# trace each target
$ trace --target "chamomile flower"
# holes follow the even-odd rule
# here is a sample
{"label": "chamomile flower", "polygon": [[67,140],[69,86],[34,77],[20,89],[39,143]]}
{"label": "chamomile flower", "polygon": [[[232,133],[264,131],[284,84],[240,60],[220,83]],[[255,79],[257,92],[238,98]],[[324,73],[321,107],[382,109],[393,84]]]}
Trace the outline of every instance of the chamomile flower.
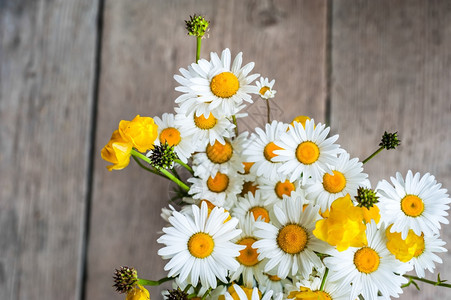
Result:
{"label": "chamomile flower", "polygon": [[319,206],[308,205],[304,209],[304,199],[300,197],[293,198],[289,197],[285,197],[282,201],[274,205],[273,209],[275,217],[268,223],[258,221],[255,225],[256,229],[255,234],[260,240],[254,243],[254,247],[258,248],[259,255],[259,259],[267,258],[268,261],[265,266],[265,272],[272,271],[277,265],[277,276],[280,278],[286,278],[289,274],[294,275],[298,273],[305,278],[309,276],[314,268],[321,268],[323,264],[314,251],[324,253],[331,247],[316,238],[312,233],[316,221],[319,217]]}
{"label": "chamomile flower", "polygon": [[169,221],[172,226],[163,228],[164,235],[157,240],[158,243],[165,244],[165,247],[159,250],[157,253],[165,259],[171,259],[165,266],[164,269],[169,272],[168,277],[179,276],[180,281],[185,281],[195,287],[199,282],[206,288],[216,288],[218,279],[223,282],[227,282],[226,277],[229,271],[233,271],[237,269],[239,265],[235,258],[239,255],[239,251],[244,247],[236,244],[230,241],[242,232],[236,228],[238,220],[233,218],[225,222],[229,215],[221,208],[214,208],[209,215],[206,202],[200,208],[192,204],[192,216],[174,212]]}
{"label": "chamomile flower", "polygon": [[170,146],[174,146],[174,151],[182,162],[187,163],[187,160],[191,155],[194,151],[193,142],[190,135],[186,136],[185,131],[181,128],[175,124],[174,118],[173,114],[164,113],[161,119],[158,117],[154,117],[155,124],[159,125],[158,126],[158,137],[155,141],[155,145],[158,145],[166,143]]}
{"label": "chamomile flower", "polygon": [[356,299],[360,293],[366,299],[376,299],[379,291],[385,298],[396,297],[402,293],[401,285],[407,282],[407,279],[401,276],[411,269],[411,266],[398,261],[389,251],[386,247],[385,228],[378,229],[375,222],[371,221],[367,226],[366,232],[368,244],[369,245],[357,248],[349,248],[343,252],[335,251],[329,252],[332,256],[325,258],[324,263],[329,269],[328,280],[336,282],[343,288],[349,288],[352,282],[350,297],[347,299]]}
{"label": "chamomile flower", "polygon": [[235,271],[230,273],[230,281],[235,281],[239,279],[242,274],[244,286],[251,289],[254,285],[254,278],[259,278],[263,276],[263,267],[262,260],[258,260],[258,254],[256,249],[252,248],[253,243],[257,241],[257,239],[254,235],[254,224],[255,222],[253,214],[248,214],[243,218],[239,218],[239,223],[238,227],[243,231],[237,239],[237,244],[245,246],[246,248],[240,251],[240,255],[236,259],[240,264],[239,268]]}
{"label": "chamomile flower", "polygon": [[258,93],[259,93],[261,98],[268,100],[269,99],[274,98],[275,95],[277,91],[272,89],[275,82],[274,78],[270,83],[269,80],[270,79],[261,77],[259,81],[256,81],[256,85],[258,89]]}
{"label": "chamomile flower", "polygon": [[270,124],[266,124],[265,131],[259,128],[255,129],[256,133],[251,135],[248,146],[243,152],[246,162],[252,162],[251,172],[256,174],[258,176],[262,176],[271,180],[276,180],[279,178],[278,169],[282,164],[273,160],[277,155],[274,151],[283,149],[275,144],[282,133],[286,132],[288,125],[281,122],[274,121]]}
{"label": "chamomile flower", "polygon": [[244,101],[252,103],[252,99],[250,94],[254,94],[258,92],[255,86],[250,85],[260,74],[249,75],[254,66],[253,62],[249,63],[242,67],[242,55],[241,51],[231,63],[231,54],[229,49],[225,49],[221,54],[221,58],[214,52],[211,53],[210,68],[208,74],[198,74],[201,75],[190,79],[190,84],[189,88],[197,94],[197,101],[207,103],[209,103],[209,110],[212,112],[219,112],[223,115],[228,116],[234,115],[238,112],[238,108]]}
{"label": "chamomile flower", "polygon": [[283,196],[291,196],[295,197],[296,195],[300,195],[304,196],[300,187],[300,183],[299,180],[292,182],[282,175],[279,180],[269,180],[261,176],[258,180],[258,184],[259,188],[262,192],[263,197],[265,201],[264,202],[265,205],[271,206],[279,201],[283,200]]}
{"label": "chamomile flower", "polygon": [[248,133],[244,132],[233,140],[225,139],[225,144],[221,144],[218,140],[212,145],[208,144],[204,150],[206,152],[199,152],[193,156],[193,163],[196,167],[196,176],[200,176],[204,174],[208,174],[212,176],[215,176],[217,172],[232,174],[236,172],[244,172],[244,166],[242,163],[242,158],[241,153],[245,144]]}
{"label": "chamomile flower", "polygon": [[314,120],[306,120],[305,127],[300,123],[296,122],[289,126],[289,130],[280,137],[280,141],[275,144],[284,150],[277,150],[274,152],[277,156],[273,157],[271,161],[278,162],[283,162],[283,165],[279,168],[279,172],[290,176],[290,181],[294,181],[300,179],[302,173],[302,185],[304,185],[310,177],[314,180],[321,180],[325,172],[332,174],[329,166],[336,163],[337,156],[341,151],[338,145],[333,143],[338,139],[338,135],[326,138],[331,129],[320,123],[315,125]]}
{"label": "chamomile flower", "polygon": [[179,128],[183,128],[184,134],[187,136],[192,135],[192,141],[195,143],[197,151],[203,151],[208,143],[213,146],[216,141],[224,145],[225,143],[224,138],[230,138],[234,136],[233,130],[236,126],[226,118],[216,118],[213,114],[197,116],[193,113],[186,115],[182,110],[175,108],[177,114],[175,117],[175,123]]}
{"label": "chamomile flower", "polygon": [[245,215],[252,213],[256,222],[260,218],[261,221],[268,222],[270,221],[270,207],[264,204],[264,200],[262,197],[262,193],[257,189],[254,194],[250,192],[243,197],[239,197],[237,202],[232,211],[233,216],[234,216],[241,220],[247,216]]}
{"label": "chamomile flower", "polygon": [[351,286],[340,286],[336,283],[331,282],[327,277],[325,281],[322,291],[321,288],[322,279],[318,277],[314,277],[309,280],[304,279],[295,283],[295,288],[288,289],[288,299],[304,299],[309,298],[303,295],[313,296],[314,295],[318,297],[318,299],[343,300],[348,300]]}
{"label": "chamomile flower", "polygon": [[193,199],[207,199],[214,205],[223,207],[229,210],[236,203],[237,196],[241,191],[243,181],[239,174],[231,175],[218,172],[214,177],[209,175],[203,176],[199,178],[193,177],[186,180],[192,184],[188,193],[192,196]]}
{"label": "chamomile flower", "polygon": [[422,234],[421,237],[423,240],[422,247],[417,248],[416,253],[415,251],[413,258],[408,262],[414,266],[416,274],[421,278],[425,277],[425,271],[426,269],[433,273],[435,268],[435,263],[443,263],[442,259],[434,253],[440,253],[447,252],[447,248],[442,247],[447,243],[440,239],[438,235],[427,236]]}
{"label": "chamomile flower", "polygon": [[315,199],[314,203],[320,205],[321,209],[323,212],[330,208],[331,203],[338,198],[343,197],[347,194],[350,194],[351,198],[357,195],[357,189],[360,187],[369,187],[368,175],[362,172],[363,170],[362,163],[356,158],[350,160],[350,154],[342,152],[339,156],[334,165],[329,167],[332,169],[333,174],[325,173],[321,179],[307,184],[306,189],[306,195],[308,198]]}
{"label": "chamomile flower", "polygon": [[393,224],[390,230],[392,232],[401,232],[404,240],[407,236],[408,232],[411,228],[416,235],[423,233],[427,236],[439,233],[440,223],[447,224],[450,222],[445,218],[448,214],[446,211],[451,200],[448,196],[446,189],[441,189],[441,184],[438,184],[434,176],[427,173],[420,179],[420,173],[413,174],[409,169],[405,181],[399,171],[396,175],[396,178],[391,177],[391,181],[393,186],[384,180],[378,183],[376,190],[379,195],[379,207],[381,211],[382,221],[388,225]]}

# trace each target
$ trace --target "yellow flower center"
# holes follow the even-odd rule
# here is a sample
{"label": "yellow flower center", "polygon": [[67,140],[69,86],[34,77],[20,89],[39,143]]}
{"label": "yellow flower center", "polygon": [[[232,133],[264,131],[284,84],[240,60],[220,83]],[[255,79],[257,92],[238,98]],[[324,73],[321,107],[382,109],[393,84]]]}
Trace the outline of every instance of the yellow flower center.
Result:
{"label": "yellow flower center", "polygon": [[217,123],[217,119],[210,113],[207,119],[204,115],[200,115],[198,118],[195,114],[194,117],[194,122],[197,127],[204,130],[208,130],[213,128],[216,124]]}
{"label": "yellow flower center", "polygon": [[268,276],[268,279],[274,282],[277,282],[281,280],[281,278],[280,278],[276,275],[265,274]]}
{"label": "yellow flower center", "polygon": [[278,198],[283,199],[283,195],[285,195],[290,196],[292,191],[296,190],[295,189],[295,185],[291,182],[288,180],[284,181],[286,182],[278,182],[275,187],[275,192]]}
{"label": "yellow flower center", "polygon": [[309,120],[311,119],[307,116],[298,116],[293,119],[293,121],[289,124],[294,126],[295,121],[296,122],[301,123],[305,128],[305,124],[307,120]]}
{"label": "yellow flower center", "polygon": [[257,240],[251,237],[250,237],[240,240],[237,244],[246,246],[246,248],[240,251],[240,255],[237,258],[238,262],[239,262],[243,265],[250,267],[255,265],[259,262],[258,257],[257,249],[252,248],[253,243]]}
{"label": "yellow flower center", "polygon": [[308,165],[312,164],[318,160],[320,154],[319,147],[314,143],[310,141],[305,141],[298,145],[298,146],[296,150],[296,158],[303,164]]}
{"label": "yellow flower center", "polygon": [[249,191],[250,192],[255,196],[256,190],[258,189],[258,185],[254,182],[250,181],[245,181],[243,185],[242,191],[240,194],[240,196],[245,197],[243,196],[247,195]]}
{"label": "yellow flower center", "polygon": [[323,186],[325,190],[332,194],[341,192],[346,186],[346,180],[345,176],[341,172],[334,170],[333,173],[335,175],[331,175],[327,173],[323,175]]}
{"label": "yellow flower center", "polygon": [[379,266],[380,261],[380,257],[376,251],[368,247],[363,247],[356,252],[354,256],[354,263],[358,271],[364,273],[368,274],[373,272],[377,270]]}
{"label": "yellow flower center", "polygon": [[268,223],[270,221],[269,212],[264,207],[260,207],[258,206],[250,209],[249,212],[254,214],[253,215],[256,222],[258,218],[261,217],[261,220]]}
{"label": "yellow flower center", "polygon": [[218,97],[223,98],[228,98],[236,94],[240,86],[238,79],[233,73],[229,72],[223,72],[213,77],[211,81],[210,86],[212,93]]}
{"label": "yellow flower center", "polygon": [[207,257],[213,252],[214,246],[214,241],[212,237],[208,234],[201,232],[200,232],[191,236],[188,242],[188,249],[191,254],[192,255],[197,258],[201,258],[202,259]]}
{"label": "yellow flower center", "polygon": [[269,90],[270,90],[270,88],[266,86],[265,86],[261,88],[259,92],[262,96],[263,95]]}
{"label": "yellow flower center", "polygon": [[253,162],[243,162],[244,168],[244,174],[249,174],[250,172],[250,170],[252,166],[255,163]]}
{"label": "yellow flower center", "polygon": [[161,133],[159,138],[161,143],[164,144],[165,142],[170,146],[175,146],[179,144],[181,140],[180,132],[175,128],[171,127],[170,127],[163,129]]}
{"label": "yellow flower center", "polygon": [[210,191],[218,193],[223,192],[226,190],[229,184],[229,177],[226,175],[219,172],[218,172],[214,178],[210,176],[207,181],[207,187],[208,187]]}
{"label": "yellow flower center", "polygon": [[290,224],[280,229],[277,238],[277,242],[280,248],[285,252],[291,254],[296,254],[302,252],[307,244],[308,238],[307,232],[301,226],[294,224]]}
{"label": "yellow flower center", "polygon": [[212,146],[209,144],[207,145],[206,152],[207,157],[214,163],[219,164],[225,163],[231,159],[233,152],[233,150],[232,146],[230,142],[226,140],[224,145],[219,142],[220,141],[215,141],[214,145]]}
{"label": "yellow flower center", "polygon": [[278,155],[276,154],[272,153],[276,150],[282,150],[284,149],[280,147],[275,144],[276,143],[270,142],[265,147],[263,153],[264,151],[264,156],[269,162],[274,157]]}
{"label": "yellow flower center", "polygon": [[422,199],[415,195],[406,195],[401,201],[401,208],[404,213],[408,216],[413,217],[417,217],[421,215],[423,213],[424,209],[424,204],[422,200]]}

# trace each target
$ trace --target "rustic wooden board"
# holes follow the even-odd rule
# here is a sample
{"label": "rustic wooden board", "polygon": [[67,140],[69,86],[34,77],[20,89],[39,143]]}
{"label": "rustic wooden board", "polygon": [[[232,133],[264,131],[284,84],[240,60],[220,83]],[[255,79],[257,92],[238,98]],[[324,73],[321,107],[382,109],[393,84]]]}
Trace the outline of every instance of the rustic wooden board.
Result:
{"label": "rustic wooden board", "polygon": [[[124,265],[137,266],[142,277],[156,279],[165,276],[163,269],[165,263],[155,254],[160,247],[156,241],[164,224],[159,216],[160,210],[167,202],[170,186],[166,181],[147,174],[133,163],[123,171],[108,172],[105,167],[107,163],[101,160],[100,151],[121,119],[131,119],[137,114],[152,116],[173,111],[174,100],[178,95],[173,88],[178,85],[172,77],[180,67],[185,67],[195,59],[195,39],[187,36],[184,30],[184,20],[194,13],[206,15],[212,22],[210,38],[205,41],[201,57],[208,57],[209,50],[219,52],[228,46],[234,56],[241,50],[244,54],[244,62],[254,61],[256,65],[255,72],[276,79],[277,105],[284,110],[284,114],[274,108],[274,115],[288,122],[296,115],[306,114],[323,119],[325,114],[326,80],[325,72],[326,16],[326,1],[278,1],[277,5],[270,1],[127,1],[106,1],[105,6],[97,132],[95,149],[96,153],[88,262],[87,299],[120,299],[124,296],[114,294],[111,277],[114,268]],[[263,115],[253,123],[240,123],[241,128],[251,128],[263,122]],[[160,289],[151,289],[153,297],[158,300]]]}
{"label": "rustic wooden board", "polygon": [[[450,137],[451,119],[451,55],[449,50],[451,43],[451,1],[343,1],[332,1],[332,56],[331,123],[333,131],[340,134],[339,143],[354,156],[363,159],[376,149],[384,130],[398,131],[403,145],[396,151],[384,152],[365,166],[374,187],[381,178],[387,179],[398,171],[405,175],[409,169],[423,173],[431,172],[445,188],[451,189],[451,141]],[[422,292],[418,293],[414,287],[407,288],[401,299],[451,299],[451,290],[421,284]],[[436,269],[444,279],[451,279],[451,255],[448,251],[447,255],[440,255],[445,262]],[[446,225],[442,231],[442,237],[449,245],[451,241],[451,229]],[[434,279],[437,276],[427,273],[427,277]]]}
{"label": "rustic wooden board", "polygon": [[0,1],[0,139],[0,264],[0,299],[79,299],[82,283],[83,234],[87,194],[91,121],[92,117],[94,73],[96,46],[96,19],[98,6],[97,1],[86,0],[76,1]]}

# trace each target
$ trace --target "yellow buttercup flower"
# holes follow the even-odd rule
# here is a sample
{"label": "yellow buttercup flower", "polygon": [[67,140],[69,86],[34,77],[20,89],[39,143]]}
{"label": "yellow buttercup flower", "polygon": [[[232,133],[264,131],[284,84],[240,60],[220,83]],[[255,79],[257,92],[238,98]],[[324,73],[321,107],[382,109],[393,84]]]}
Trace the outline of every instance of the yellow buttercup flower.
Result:
{"label": "yellow buttercup flower", "polygon": [[136,285],[131,291],[127,293],[126,300],[150,300],[150,294],[148,290],[141,285]]}
{"label": "yellow buttercup flower", "polygon": [[411,260],[415,256],[416,256],[424,250],[424,241],[423,234],[420,236],[416,234],[410,229],[405,240],[402,239],[400,232],[390,232],[392,225],[390,225],[386,230],[387,243],[386,245],[389,251],[399,260],[403,262],[407,262]]}
{"label": "yellow buttercup flower", "polygon": [[115,130],[112,135],[108,143],[101,151],[101,157],[105,160],[114,164],[106,167],[110,171],[115,170],[119,170],[125,168],[129,164],[131,152],[133,145],[128,141],[123,138],[120,134],[118,130]]}
{"label": "yellow buttercup flower", "polygon": [[329,217],[316,222],[316,226],[312,233],[319,239],[325,241],[331,245],[336,247],[338,251],[343,251],[351,247],[360,247],[368,245],[365,232],[366,226],[363,221],[364,218],[362,209],[354,206],[349,195],[336,199],[332,204],[330,208]]}
{"label": "yellow buttercup flower", "polygon": [[136,148],[140,152],[145,152],[153,148],[153,144],[158,136],[158,131],[157,133],[158,126],[154,122],[153,118],[147,117],[142,117],[138,114],[132,121],[122,120],[119,124],[119,132],[124,139],[132,143],[134,148]]}

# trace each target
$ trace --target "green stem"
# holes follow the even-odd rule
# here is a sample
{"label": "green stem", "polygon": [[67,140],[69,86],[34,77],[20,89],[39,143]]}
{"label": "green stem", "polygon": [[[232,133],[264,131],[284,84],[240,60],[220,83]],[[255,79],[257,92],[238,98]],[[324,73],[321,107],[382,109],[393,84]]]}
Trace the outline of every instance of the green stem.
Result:
{"label": "green stem", "polygon": [[174,161],[179,164],[185,168],[192,174],[194,174],[194,172],[192,168],[191,167],[180,160],[179,159],[175,159]]}
{"label": "green stem", "polygon": [[235,115],[232,115],[233,122],[235,126],[235,133],[238,138],[239,130],[238,132],[238,127],[237,120]]}
{"label": "green stem", "polygon": [[200,58],[201,44],[201,39],[202,39],[201,37],[197,37],[197,43],[196,58],[196,63],[198,62]]}
{"label": "green stem", "polygon": [[201,299],[202,300],[207,299],[207,297],[210,293],[212,289],[211,286],[206,292]]}
{"label": "green stem", "polygon": [[269,123],[271,123],[270,114],[270,106],[269,99],[266,99],[267,107],[267,123],[271,124]]}
{"label": "green stem", "polygon": [[134,156],[132,156],[133,158],[139,166],[145,170],[162,177],[167,178],[159,172],[155,170],[153,170],[143,165],[139,160],[139,159]]}
{"label": "green stem", "polygon": [[383,147],[381,147],[377,150],[362,162],[364,164],[374,157],[375,156],[385,148]]}
{"label": "green stem", "polygon": [[422,278],[416,277],[418,276],[407,275],[403,275],[404,277],[409,279],[411,280],[415,280],[430,284],[434,285],[435,286],[440,286],[444,287],[451,288],[451,284],[443,283],[445,281],[435,281],[429,280]]}
{"label": "green stem", "polygon": [[163,283],[175,279],[171,277],[166,277],[156,281],[155,281],[144,279],[138,278],[138,284],[142,285],[153,286],[157,286],[162,284]]}
{"label": "green stem", "polygon": [[322,279],[322,281],[320,287],[320,291],[323,291],[325,283],[329,270],[330,269],[326,268],[324,275]]}
{"label": "green stem", "polygon": [[[165,176],[173,181],[186,191],[189,191],[189,187],[184,183],[177,178],[165,169],[163,168],[158,168],[157,170],[165,175]],[[133,149],[131,151],[131,155],[135,156],[145,161],[150,164],[151,163],[150,159],[141,153]]]}

